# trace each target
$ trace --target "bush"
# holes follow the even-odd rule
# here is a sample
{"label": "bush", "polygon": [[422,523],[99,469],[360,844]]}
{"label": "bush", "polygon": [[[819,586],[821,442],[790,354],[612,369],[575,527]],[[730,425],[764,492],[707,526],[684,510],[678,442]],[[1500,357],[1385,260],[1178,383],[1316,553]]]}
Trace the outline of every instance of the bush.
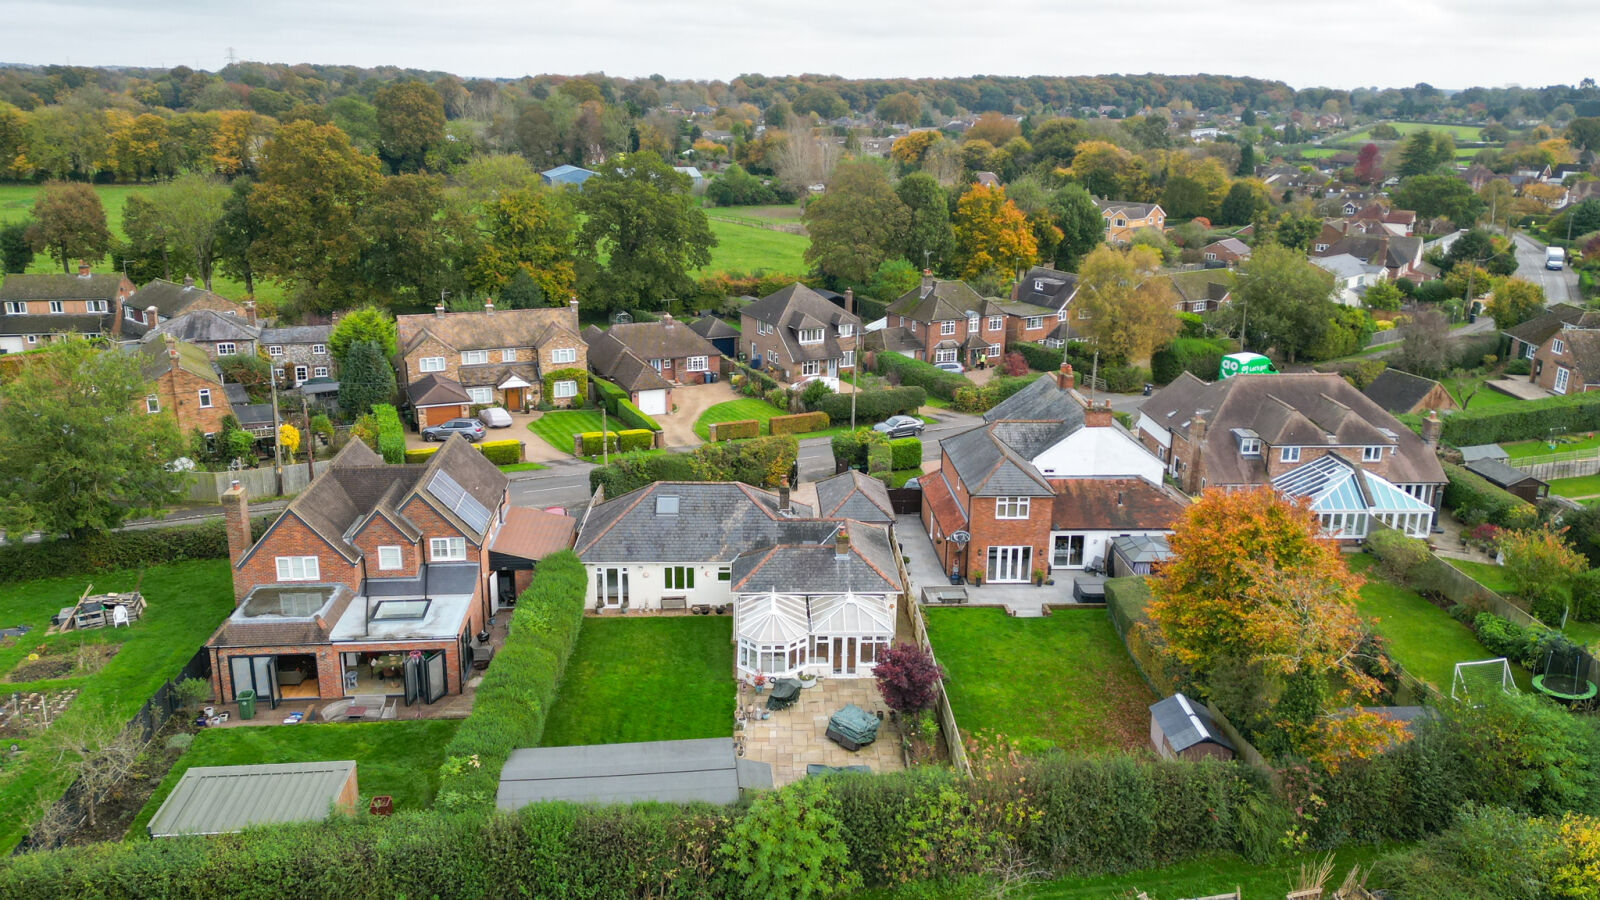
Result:
{"label": "bush", "polygon": [[921,467],[922,459],[922,442],[920,438],[914,437],[891,439],[888,443],[892,453],[892,469],[897,470],[917,469]]}
{"label": "bush", "polygon": [[1502,656],[1520,665],[1531,667],[1534,663],[1535,650],[1540,644],[1537,633],[1491,613],[1480,612],[1473,619],[1472,626],[1480,642],[1493,656]]}
{"label": "bush", "polygon": [[[857,424],[872,424],[900,414],[913,414],[926,404],[927,392],[922,387],[906,386],[875,390],[865,390],[855,395],[855,414]],[[851,421],[851,394],[832,394],[819,401],[818,410],[827,414],[833,423],[846,424]]]}
{"label": "bush", "polygon": [[1049,348],[1042,345],[1022,342],[1013,342],[1007,345],[1007,351],[1020,353],[1031,369],[1043,372],[1053,372],[1058,371],[1064,358],[1063,351]]}
{"label": "bush", "polygon": [[898,378],[900,384],[921,387],[929,394],[947,400],[954,400],[956,391],[964,386],[971,386],[972,382],[963,375],[942,370],[927,362],[906,357],[896,353],[884,352],[876,354],[876,374]]}
{"label": "bush", "polygon": [[884,650],[873,672],[880,695],[889,707],[904,715],[912,715],[933,707],[938,698],[938,687],[945,674],[929,652],[914,643],[902,642]]}
{"label": "bush", "polygon": [[698,481],[692,457],[688,454],[666,453],[649,455],[613,457],[609,465],[595,467],[590,472],[590,492],[603,487],[607,498],[614,498],[657,481]]}
{"label": "bush", "polygon": [[1559,839],[1556,822],[1533,819],[1500,807],[1472,807],[1465,810],[1448,830],[1424,843],[1421,847],[1380,858],[1372,869],[1368,882],[1413,900],[1542,900],[1560,895],[1547,892],[1556,861],[1555,846]]}
{"label": "bush", "polygon": [[831,443],[831,448],[836,462],[849,468],[862,469],[867,466],[868,448],[873,445],[885,442],[886,438],[880,433],[869,428],[859,427],[855,431],[833,436]]}
{"label": "bush", "polygon": [[548,709],[580,631],[587,588],[587,571],[574,553],[566,550],[541,559],[528,589],[523,592],[512,615],[507,639],[476,691],[472,710],[446,748],[436,803],[445,810],[493,809],[500,770],[512,749],[539,746]]}
{"label": "bush", "polygon": [[887,442],[883,441],[870,444],[867,448],[867,465],[869,475],[887,477],[892,470],[893,453]]}
{"label": "bush", "polygon": [[[0,583],[131,569],[180,561],[227,558],[228,550],[225,522],[219,519],[202,524],[117,531],[80,539],[66,538],[29,543],[17,541],[0,544]],[[251,519],[253,538],[258,539],[277,516],[262,516]]]}
{"label": "bush", "polygon": [[606,451],[613,452],[619,452],[617,432],[607,431],[604,435],[605,446],[602,446],[602,434],[598,432],[582,432],[579,436],[584,457],[585,456],[599,455]]}
{"label": "bush", "polygon": [[690,455],[695,481],[738,481],[755,486],[774,488],[786,477],[793,483],[799,443],[793,436],[770,436],[740,441],[702,445]]}
{"label": "bush", "polygon": [[405,442],[404,430],[395,407],[389,404],[376,404],[371,408],[378,428],[377,450],[386,463],[394,464],[404,462]]}
{"label": "bush", "polygon": [[807,383],[800,393],[800,400],[806,410],[815,410],[822,399],[834,393],[827,383],[819,379]]}
{"label": "bush", "polygon": [[508,440],[486,441],[476,445],[480,453],[491,462],[497,465],[507,465],[522,462],[524,447],[522,440]]}
{"label": "bush", "polygon": [[1106,391],[1114,393],[1132,393],[1142,390],[1143,385],[1151,382],[1152,376],[1150,370],[1140,367],[1123,365],[1102,367],[1100,375],[1106,382]]}
{"label": "bush", "polygon": [[552,386],[559,381],[576,381],[576,392],[574,396],[560,401],[563,405],[573,408],[580,408],[587,404],[587,387],[589,376],[586,370],[574,368],[564,368],[551,371],[543,375],[541,401],[553,404],[557,403]]}
{"label": "bush", "polygon": [[739,420],[716,423],[711,427],[711,437],[713,441],[718,442],[753,438],[758,436],[760,424],[759,420]]}
{"label": "bush", "polygon": [[415,464],[422,463],[438,451],[439,447],[435,446],[431,446],[417,449],[406,449],[404,455],[404,462],[408,464]]}
{"label": "bush", "polygon": [[718,858],[726,865],[732,896],[768,898],[772,900],[807,900],[837,896],[860,888],[861,876],[852,868],[835,802],[830,798],[827,779],[806,779],[785,790],[759,796],[730,831],[728,838],[718,849]]}
{"label": "bush", "polygon": [[1367,546],[1377,557],[1383,570],[1399,583],[1413,585],[1432,557],[1424,541],[1408,537],[1401,531],[1389,527],[1372,531],[1367,538]]}
{"label": "bush", "polygon": [[768,389],[762,397],[767,403],[780,410],[786,410],[790,408],[789,403],[790,392],[781,386]]}
{"label": "bush", "polygon": [[1600,393],[1586,393],[1538,400],[1504,404],[1456,412],[1443,419],[1442,439],[1456,446],[1545,438],[1550,434],[1552,428],[1561,427],[1572,433],[1600,430]]}
{"label": "bush", "polygon": [[976,414],[988,411],[1017,392],[1031,384],[1040,377],[1037,373],[1018,377],[995,375],[981,386],[970,383],[957,391],[952,404],[957,410]]}
{"label": "bush", "polygon": [[1525,358],[1518,358],[1507,362],[1504,369],[1504,374],[1512,376],[1526,376],[1531,374],[1531,361]]}
{"label": "bush", "polygon": [[654,445],[654,432],[647,429],[629,429],[618,432],[619,445],[621,452],[626,452],[652,449]]}
{"label": "bush", "polygon": [[769,435],[801,434],[823,430],[830,426],[830,416],[824,412],[809,412],[800,414],[773,416],[768,420]]}
{"label": "bush", "polygon": [[[1465,514],[1471,511],[1478,511],[1482,517],[1479,521],[1486,521],[1502,527],[1517,527],[1531,523],[1535,510],[1530,504],[1463,468],[1447,463],[1442,463],[1448,481],[1443,496],[1443,506],[1464,518],[1477,518]],[[1455,416],[1445,419],[1447,425]]]}
{"label": "bush", "polygon": [[1180,337],[1173,340],[1165,347],[1155,352],[1151,358],[1151,370],[1154,383],[1165,385],[1187,371],[1206,381],[1216,380],[1222,356],[1232,351],[1227,340]]}

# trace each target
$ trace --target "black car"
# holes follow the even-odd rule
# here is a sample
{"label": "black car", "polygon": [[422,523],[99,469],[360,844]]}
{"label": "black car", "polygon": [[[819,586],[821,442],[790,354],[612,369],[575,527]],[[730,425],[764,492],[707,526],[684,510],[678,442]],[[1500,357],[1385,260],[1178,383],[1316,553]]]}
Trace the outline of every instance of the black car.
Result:
{"label": "black car", "polygon": [[898,438],[910,436],[919,436],[925,428],[925,423],[916,417],[904,415],[897,415],[873,426],[874,430],[890,438]]}
{"label": "black car", "polygon": [[441,442],[447,440],[452,434],[461,434],[469,441],[475,443],[482,440],[486,436],[486,431],[482,423],[475,419],[467,418],[455,418],[438,425],[431,426],[423,429],[421,434],[425,442]]}

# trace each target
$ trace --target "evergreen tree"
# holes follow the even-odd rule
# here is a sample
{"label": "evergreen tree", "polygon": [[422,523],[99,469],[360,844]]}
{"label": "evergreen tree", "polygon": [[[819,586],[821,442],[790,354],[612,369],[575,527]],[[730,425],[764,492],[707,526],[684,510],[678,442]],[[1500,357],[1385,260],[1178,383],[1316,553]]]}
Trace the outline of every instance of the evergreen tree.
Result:
{"label": "evergreen tree", "polygon": [[339,405],[346,419],[353,419],[368,412],[373,405],[391,402],[396,392],[396,383],[393,369],[384,358],[382,346],[374,341],[360,341],[351,345],[344,357],[340,373]]}

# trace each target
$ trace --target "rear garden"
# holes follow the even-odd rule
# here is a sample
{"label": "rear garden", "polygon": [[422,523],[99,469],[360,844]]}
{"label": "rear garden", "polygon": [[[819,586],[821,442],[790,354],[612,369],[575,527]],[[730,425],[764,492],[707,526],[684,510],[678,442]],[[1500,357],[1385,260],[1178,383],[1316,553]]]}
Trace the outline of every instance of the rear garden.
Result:
{"label": "rear garden", "polygon": [[1148,748],[1149,705],[1157,699],[1138,673],[1104,609],[1057,610],[1045,618],[1014,618],[999,609],[929,609],[924,611],[930,644],[947,674],[946,687],[957,723],[967,737],[1004,735],[1022,750],[1057,748],[1078,752]]}

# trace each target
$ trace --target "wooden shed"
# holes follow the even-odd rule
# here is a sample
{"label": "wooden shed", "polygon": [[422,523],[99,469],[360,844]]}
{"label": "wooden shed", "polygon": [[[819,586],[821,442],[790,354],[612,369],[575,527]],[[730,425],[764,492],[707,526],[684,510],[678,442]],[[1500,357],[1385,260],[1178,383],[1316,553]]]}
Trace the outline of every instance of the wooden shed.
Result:
{"label": "wooden shed", "polygon": [[1480,459],[1466,463],[1465,468],[1482,477],[1491,483],[1524,500],[1533,503],[1547,496],[1549,489],[1548,483],[1527,473],[1494,459]]}
{"label": "wooden shed", "polygon": [[1180,692],[1149,706],[1151,714],[1151,740],[1153,748],[1164,758],[1195,760],[1207,757],[1231,761],[1236,750],[1223,735],[1204,706],[1194,703]]}

